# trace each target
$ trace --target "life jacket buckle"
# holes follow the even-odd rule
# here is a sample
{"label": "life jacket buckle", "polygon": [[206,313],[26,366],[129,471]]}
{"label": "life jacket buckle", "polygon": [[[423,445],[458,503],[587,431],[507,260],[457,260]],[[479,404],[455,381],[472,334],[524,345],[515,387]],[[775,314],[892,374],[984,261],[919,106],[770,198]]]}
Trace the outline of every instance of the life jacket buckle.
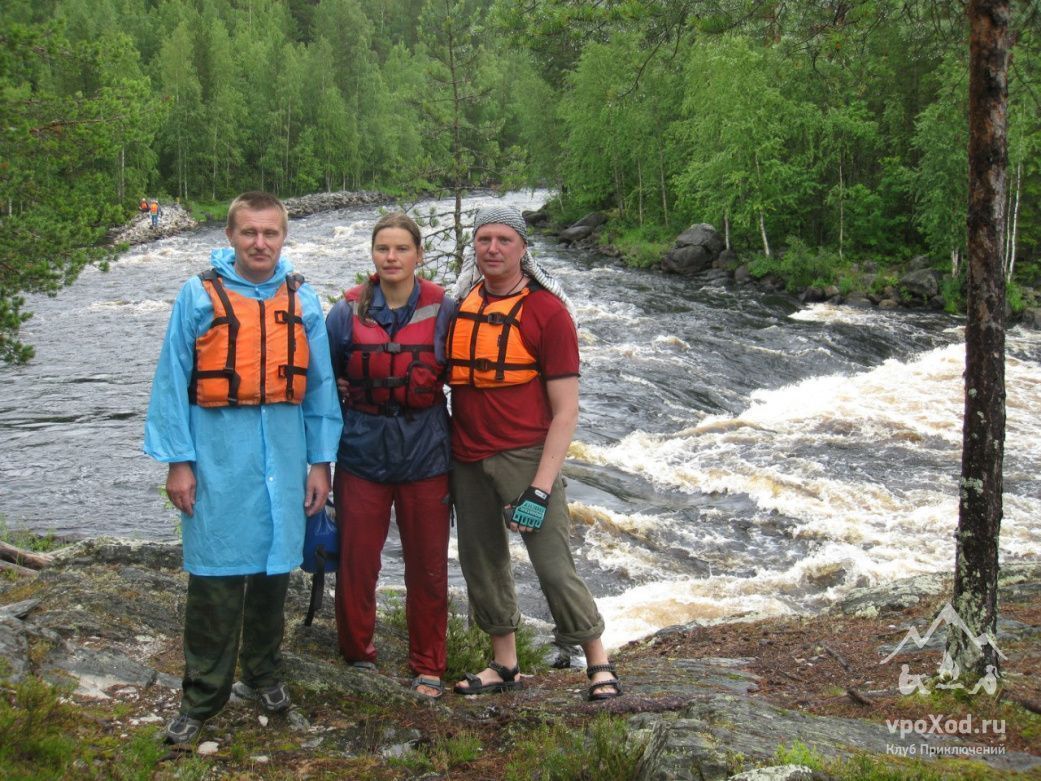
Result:
{"label": "life jacket buckle", "polygon": [[284,310],[274,310],[274,319],[277,324],[284,324],[288,323],[288,312]]}
{"label": "life jacket buckle", "polygon": [[400,354],[402,350],[400,343],[391,342],[387,342],[383,347],[383,351],[390,354]]}
{"label": "life jacket buckle", "polygon": [[487,323],[495,325],[503,325],[510,321],[505,313],[497,312],[491,312],[486,315],[487,319]]}
{"label": "life jacket buckle", "polygon": [[473,368],[478,371],[484,372],[491,371],[495,366],[493,362],[486,358],[478,358],[473,361]]}

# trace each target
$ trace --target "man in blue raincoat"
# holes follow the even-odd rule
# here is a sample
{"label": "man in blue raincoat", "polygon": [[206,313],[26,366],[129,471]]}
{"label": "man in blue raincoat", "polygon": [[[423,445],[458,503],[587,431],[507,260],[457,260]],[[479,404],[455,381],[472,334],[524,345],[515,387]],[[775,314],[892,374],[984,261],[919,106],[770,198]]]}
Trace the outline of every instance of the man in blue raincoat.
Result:
{"label": "man in blue raincoat", "polygon": [[[166,741],[180,744],[196,739],[204,721],[221,710],[233,691],[275,713],[290,707],[290,697],[281,677],[281,645],[284,629],[284,605],[290,572],[301,564],[305,517],[324,506],[330,487],[330,464],[336,457],[342,422],[319,298],[280,254],[288,230],[285,205],[269,193],[251,192],[237,197],[229,208],[226,231],[231,247],[212,251],[210,269],[187,281],[176,298],[154,379],[146,423],[144,452],[169,466],[166,488],[169,499],[182,513],[184,567],[189,574],[184,638],[185,668],[180,714],[167,726]],[[237,660],[242,668],[242,681],[233,683]]]}

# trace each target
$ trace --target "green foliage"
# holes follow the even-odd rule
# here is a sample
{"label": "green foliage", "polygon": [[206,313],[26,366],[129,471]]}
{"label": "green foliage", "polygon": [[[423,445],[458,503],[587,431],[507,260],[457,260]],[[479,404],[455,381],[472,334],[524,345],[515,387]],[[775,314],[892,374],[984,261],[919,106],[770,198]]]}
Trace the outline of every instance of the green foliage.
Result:
{"label": "green foliage", "polygon": [[223,201],[189,201],[186,205],[195,220],[201,222],[211,222],[222,223],[226,222],[229,202]]}
{"label": "green foliage", "polygon": [[625,718],[601,714],[581,731],[563,723],[543,724],[514,735],[516,749],[513,758],[506,764],[504,778],[508,781],[528,781],[535,778],[545,781],[625,781],[634,777],[637,762],[642,754],[643,747],[627,740],[628,727]]}
{"label": "green foliage", "polygon": [[26,550],[38,552],[49,552],[63,547],[65,543],[58,539],[52,530],[42,535],[26,530],[13,530],[9,528],[4,517],[0,515],[0,540],[19,548]]}
{"label": "green foliage", "polygon": [[784,280],[786,288],[789,292],[796,292],[812,285],[829,285],[841,279],[840,274],[846,263],[836,254],[824,248],[810,248],[801,239],[789,235],[787,248],[779,258],[770,258],[760,256],[753,260],[749,268],[751,275],[760,278],[769,274],[774,274]]}
{"label": "green foliage", "polygon": [[672,175],[666,165],[666,130],[674,104],[678,102],[680,81],[675,65],[654,61],[640,79],[636,77],[641,64],[646,59],[640,34],[619,32],[603,43],[591,42],[585,46],[576,68],[568,77],[568,91],[561,99],[559,111],[566,133],[563,143],[562,171],[566,197],[587,208],[609,204],[616,209],[621,218],[640,225],[649,219],[668,224],[672,201],[666,183]]}
{"label": "green foliage", "polygon": [[61,701],[59,692],[45,682],[30,676],[15,686],[13,690],[0,690],[0,775],[6,778],[59,777],[68,767],[77,745],[69,730],[75,719],[75,708]]}
{"label": "green foliage", "polygon": [[954,250],[964,251],[966,238],[966,222],[968,191],[967,160],[968,133],[966,68],[960,59],[952,56],[942,67],[948,86],[938,93],[936,101],[925,107],[916,120],[913,144],[921,159],[918,169],[916,186],[917,204],[915,220],[931,252],[944,257]]}
{"label": "green foliage", "polygon": [[1020,285],[1013,280],[1006,281],[1006,299],[1008,303],[1010,311],[1015,315],[1022,313],[1026,306],[1023,295],[1023,291]]}
{"label": "green foliage", "polygon": [[946,275],[941,282],[941,294],[945,302],[944,307],[945,311],[952,314],[964,311],[965,303],[965,281],[963,277],[955,278]]}
{"label": "green foliage", "polygon": [[787,86],[794,78],[776,50],[764,49],[739,36],[729,36],[696,45],[688,64],[683,105],[685,117],[674,126],[675,153],[686,161],[674,178],[680,209],[692,221],[708,221],[718,225],[727,219],[742,237],[762,243],[764,254],[770,254],[768,235],[810,205],[819,187],[812,174],[815,146],[806,142],[816,133],[820,118],[818,110]]}
{"label": "green foliage", "polygon": [[[16,337],[27,317],[25,293],[53,293],[109,253],[100,245],[109,226],[123,222],[139,196],[167,192],[184,201],[224,202],[241,190],[261,188],[286,196],[317,190],[377,188],[409,198],[446,188],[457,196],[475,185],[554,186],[562,209],[577,216],[596,207],[614,212],[630,262],[646,265],[656,253],[654,230],[702,222],[728,226],[733,246],[770,253],[773,236],[791,236],[842,257],[905,257],[926,250],[943,257],[965,246],[967,140],[964,15],[943,7],[923,20],[910,5],[864,2],[829,15],[826,4],[786,4],[783,13],[742,3],[706,5],[680,0],[481,2],[477,0],[199,0],[50,0],[44,3],[10,0],[0,11],[0,355],[5,361],[28,361],[33,351]],[[1009,81],[1009,214],[1016,213],[1017,281],[1032,285],[1041,275],[1041,120],[1035,108],[1041,39],[1030,15],[1013,16],[1016,54]],[[464,240],[460,214],[452,214],[454,241]],[[631,226],[652,232],[629,236]]]}
{"label": "green foliage", "polygon": [[476,760],[480,755],[483,749],[480,739],[476,734],[465,730],[459,733],[451,735],[409,752],[400,758],[392,758],[387,763],[392,767],[402,767],[415,774],[430,773],[445,774],[458,767]]}
{"label": "green foliage", "polygon": [[[477,627],[455,612],[450,603],[449,610],[446,644],[447,668],[445,680],[452,681],[461,680],[467,672],[476,672],[486,667],[491,653],[489,636]],[[522,624],[516,634],[517,653],[521,670],[526,674],[533,674],[545,669],[546,647],[536,642],[534,633],[528,625]],[[387,608],[380,616],[381,621],[390,631],[407,638],[407,624],[403,596],[394,595],[389,599]]]}
{"label": "green foliage", "polygon": [[641,227],[634,227],[625,229],[615,236],[611,236],[611,243],[619,250],[628,265],[640,268],[648,268],[659,262],[672,244],[674,237],[661,226],[649,225]]}
{"label": "green foliage", "polygon": [[822,770],[824,766],[824,759],[818,752],[810,748],[800,741],[796,740],[790,746],[780,745],[775,752],[774,758],[779,765],[793,764],[808,767],[812,770]]}
{"label": "green foliage", "polygon": [[109,225],[122,221],[139,179],[126,154],[149,139],[154,116],[149,107],[147,82],[135,76],[136,60],[130,40],[114,31],[97,40],[70,43],[59,25],[26,26],[0,18],[0,128],[0,203],[5,211],[0,219],[0,360],[22,363],[32,357],[32,349],[18,340],[19,328],[31,316],[24,308],[23,292],[53,293],[74,280],[84,265],[104,258],[112,251],[96,245]]}
{"label": "green foliage", "polygon": [[[447,634],[447,666],[446,679],[450,681],[461,680],[467,672],[475,673],[485,668],[491,656],[490,640],[487,634],[450,609]],[[546,648],[536,642],[534,633],[529,626],[522,624],[516,634],[517,653],[520,669],[526,674],[534,674],[546,668],[545,656]]]}

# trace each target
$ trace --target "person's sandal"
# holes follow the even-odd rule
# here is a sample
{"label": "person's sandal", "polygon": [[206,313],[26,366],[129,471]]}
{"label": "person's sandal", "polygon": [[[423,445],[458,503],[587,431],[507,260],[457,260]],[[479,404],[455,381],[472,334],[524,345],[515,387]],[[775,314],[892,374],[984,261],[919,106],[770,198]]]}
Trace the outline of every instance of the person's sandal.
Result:
{"label": "person's sandal", "polygon": [[[440,699],[444,693],[444,683],[439,679],[432,679],[425,676],[419,675],[412,680],[410,688],[419,696],[433,700]],[[421,685],[435,690],[437,694],[427,694],[418,690]]]}
{"label": "person's sandal", "polygon": [[[595,674],[605,672],[612,673],[613,678],[592,683],[587,690],[587,701],[601,701],[611,699],[622,695],[622,687],[617,677],[615,665],[609,663],[604,664],[588,666],[586,670],[587,678],[591,680]],[[615,691],[601,691],[609,687]]]}
{"label": "person's sandal", "polygon": [[459,683],[452,688],[455,693],[463,695],[473,695],[487,693],[494,693],[523,688],[523,683],[519,678],[519,666],[508,668],[492,659],[486,667],[499,675],[502,680],[488,683],[483,683],[479,676],[469,673],[465,673],[466,687]]}

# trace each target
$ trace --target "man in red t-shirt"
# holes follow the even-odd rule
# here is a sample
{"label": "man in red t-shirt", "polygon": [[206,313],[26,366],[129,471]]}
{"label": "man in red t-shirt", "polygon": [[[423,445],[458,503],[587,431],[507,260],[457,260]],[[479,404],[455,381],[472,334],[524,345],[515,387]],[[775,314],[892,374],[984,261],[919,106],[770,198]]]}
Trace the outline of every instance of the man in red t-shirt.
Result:
{"label": "man in red t-shirt", "polygon": [[474,226],[475,261],[483,279],[463,298],[448,338],[449,380],[452,390],[453,493],[458,519],[459,557],[477,624],[492,637],[493,660],[478,674],[469,674],[453,688],[459,694],[498,692],[521,687],[515,639],[520,620],[510,558],[508,531],[521,533],[555,623],[554,633],[559,644],[581,645],[586,653],[590,700],[617,697],[622,691],[600,638],[605,626],[587,586],[577,574],[569,547],[570,522],[560,472],[577,424],[579,407],[579,362],[577,334],[569,309],[560,298],[530,276],[536,267],[527,252],[526,224],[513,207],[493,206],[479,211]]}

